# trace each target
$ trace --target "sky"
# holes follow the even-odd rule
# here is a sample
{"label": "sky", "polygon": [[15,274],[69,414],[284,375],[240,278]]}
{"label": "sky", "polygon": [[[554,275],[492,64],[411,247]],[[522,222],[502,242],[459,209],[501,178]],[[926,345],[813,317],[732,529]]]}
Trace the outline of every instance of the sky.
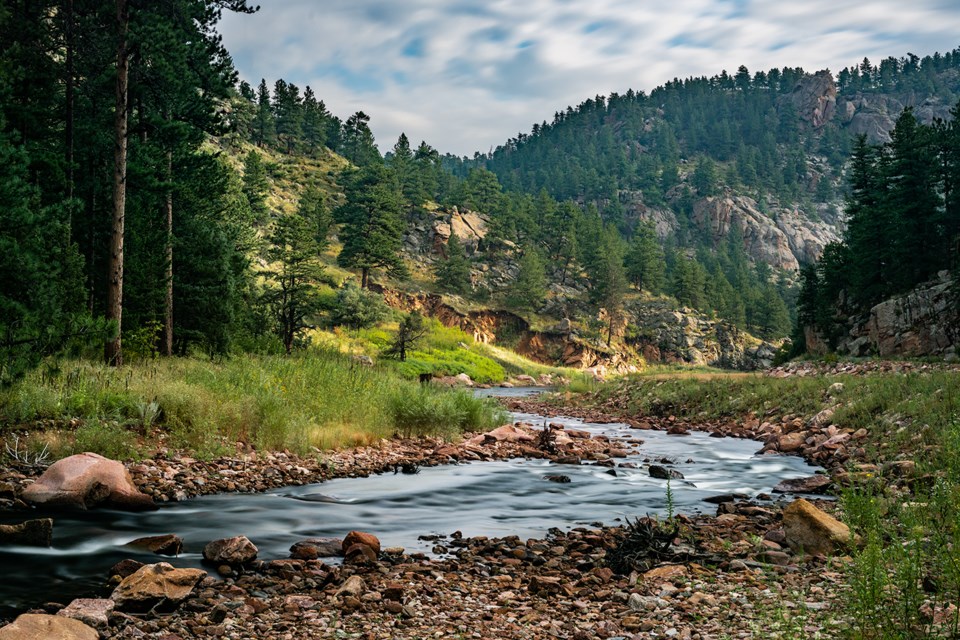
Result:
{"label": "sky", "polygon": [[308,84],[333,113],[344,119],[360,109],[369,115],[378,147],[387,152],[404,131],[415,146],[423,139],[443,153],[472,156],[475,151],[486,152],[560,111],[594,96],[633,89],[647,92],[671,79],[734,72],[742,64],[752,72],[786,66],[837,72],[868,57],[876,64],[885,57],[950,51],[960,46],[960,0],[258,0],[262,10],[252,15],[226,14],[219,27],[241,77],[255,86],[265,77],[271,87],[278,77],[304,88]]}

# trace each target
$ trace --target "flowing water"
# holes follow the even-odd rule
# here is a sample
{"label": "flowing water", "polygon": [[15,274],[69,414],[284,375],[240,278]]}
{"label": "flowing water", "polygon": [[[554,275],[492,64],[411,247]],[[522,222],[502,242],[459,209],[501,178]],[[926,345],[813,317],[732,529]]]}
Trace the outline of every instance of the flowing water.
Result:
{"label": "flowing water", "polygon": [[[640,438],[645,442],[618,463],[634,463],[635,469],[592,465],[559,465],[539,460],[519,459],[424,468],[416,475],[389,474],[280,489],[261,494],[222,494],[162,505],[157,512],[129,513],[107,510],[55,514],[53,549],[0,548],[0,617],[6,617],[13,611],[52,600],[65,603],[72,598],[103,592],[105,573],[115,562],[130,557],[153,563],[158,557],[122,546],[136,537],[173,533],[182,536],[186,553],[169,561],[178,566],[201,566],[201,549],[210,540],[244,534],[258,546],[262,559],[285,558],[292,543],[309,537],[340,536],[353,529],[374,532],[385,545],[430,553],[433,543],[417,539],[420,535],[461,531],[465,535],[542,537],[550,527],[568,528],[595,523],[613,524],[618,518],[667,513],[666,481],[650,477],[645,463],[669,460],[686,478],[671,483],[674,508],[679,512],[713,511],[714,507],[702,500],[711,495],[736,492],[752,495],[769,491],[780,480],[811,475],[817,470],[795,456],[754,456],[760,445],[753,441],[696,434],[681,436],[631,429],[625,424],[592,424],[569,418],[549,418],[566,426],[624,441]],[[24,512],[0,512],[0,524],[24,520]],[[513,419],[540,425],[546,420],[541,416],[517,413]],[[531,393],[524,389],[495,390],[481,393],[517,396]],[[543,476],[568,475],[570,483],[549,482]]]}

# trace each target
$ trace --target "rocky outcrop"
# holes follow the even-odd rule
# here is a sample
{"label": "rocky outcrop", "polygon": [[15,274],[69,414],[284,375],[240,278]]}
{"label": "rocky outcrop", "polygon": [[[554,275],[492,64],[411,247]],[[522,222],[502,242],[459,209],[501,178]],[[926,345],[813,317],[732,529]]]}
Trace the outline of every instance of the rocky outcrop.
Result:
{"label": "rocky outcrop", "polygon": [[839,98],[837,105],[840,122],[844,125],[847,133],[854,135],[865,135],[871,144],[888,143],[891,139],[890,133],[893,129],[897,118],[906,107],[913,107],[915,117],[923,124],[931,124],[937,119],[950,120],[952,104],[937,97],[931,97],[920,101],[912,94],[907,95],[871,93],[857,93]]}
{"label": "rocky outcrop", "polygon": [[629,221],[636,220],[640,222],[647,222],[652,224],[657,235],[662,241],[677,230],[678,226],[676,215],[671,209],[660,207],[650,207],[644,202],[642,192],[636,191],[624,190],[619,192],[619,199],[625,213],[625,218]]}
{"label": "rocky outcrop", "polygon": [[820,128],[832,119],[836,111],[837,95],[837,88],[832,75],[828,69],[811,75],[805,75],[797,83],[792,92],[781,100],[781,105],[788,104],[794,109],[800,118],[814,128]]}
{"label": "rocky outcrop", "polygon": [[[958,292],[948,272],[940,272],[937,280],[923,285],[904,295],[887,300],[873,307],[865,318],[856,319],[848,334],[841,339],[837,346],[837,352],[855,356],[878,355],[882,357],[907,357],[940,356],[949,361],[958,361],[957,349],[960,344],[960,308],[957,303]],[[817,335],[808,332],[807,344],[808,350],[823,348]]]}
{"label": "rocky outcrop", "polygon": [[677,309],[666,299],[635,300],[627,308],[632,323],[638,327],[639,334],[630,340],[648,363],[684,363],[715,366],[728,369],[751,370],[769,367],[778,348],[774,345],[763,342],[741,331],[727,322],[713,320],[689,308]]}
{"label": "rocky outcrop", "polygon": [[50,466],[35,483],[27,487],[22,494],[23,500],[36,505],[50,507],[67,507],[87,509],[100,505],[127,510],[144,510],[157,508],[151,498],[140,492],[123,464],[93,453],[88,452],[63,458]]}
{"label": "rocky outcrop", "polygon": [[694,203],[693,219],[698,226],[708,232],[714,243],[718,244],[725,240],[734,228],[742,235],[746,252],[755,260],[762,261],[774,267],[789,270],[798,270],[800,263],[817,261],[827,243],[839,240],[836,226],[819,220],[812,220],[797,209],[777,209],[768,215],[760,211],[755,200],[746,196],[706,197]]}
{"label": "rocky outcrop", "polygon": [[459,211],[455,205],[449,212],[442,212],[434,219],[432,227],[432,246],[435,253],[445,256],[445,246],[451,235],[456,235],[462,243],[467,254],[471,255],[477,252],[488,232],[489,222],[487,217],[479,213],[469,210]]}

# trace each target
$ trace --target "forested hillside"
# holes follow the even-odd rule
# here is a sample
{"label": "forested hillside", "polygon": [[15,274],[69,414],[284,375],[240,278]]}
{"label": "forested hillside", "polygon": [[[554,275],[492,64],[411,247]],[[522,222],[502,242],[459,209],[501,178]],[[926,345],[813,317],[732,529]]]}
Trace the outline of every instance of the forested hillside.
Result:
{"label": "forested hillside", "polygon": [[[458,296],[465,308],[507,308],[538,327],[556,324],[601,346],[656,347],[644,319],[684,305],[703,312],[695,323],[720,319],[767,340],[789,334],[797,293],[795,271],[840,238],[840,212],[853,133],[865,133],[872,142],[899,144],[892,120],[908,104],[923,123],[948,114],[960,86],[960,54],[886,60],[876,68],[867,61],[833,76],[793,69],[675,80],[651,92],[598,97],[561,112],[486,156],[460,160],[402,135],[384,156],[378,150],[365,112],[339,119],[312,89],[281,80],[240,81],[215,29],[223,11],[252,12],[245,0],[185,0],[156,4],[45,1],[7,3],[0,11],[0,320],[0,381],[10,381],[49,353],[100,351],[109,363],[158,354],[225,354],[238,351],[290,352],[308,343],[315,328],[371,326],[386,318],[381,296],[367,291],[372,284]],[[887,173],[871,163],[883,155],[859,143],[852,176]]]}

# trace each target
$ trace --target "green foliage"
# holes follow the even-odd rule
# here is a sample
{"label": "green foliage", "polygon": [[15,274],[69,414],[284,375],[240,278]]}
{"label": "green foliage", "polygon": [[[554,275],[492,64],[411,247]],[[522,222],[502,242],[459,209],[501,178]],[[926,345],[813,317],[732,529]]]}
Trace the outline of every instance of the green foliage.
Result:
{"label": "green foliage", "polygon": [[635,232],[625,259],[626,274],[630,282],[638,289],[645,289],[653,293],[659,293],[662,289],[665,275],[664,264],[665,257],[652,223],[643,223]]}
{"label": "green foliage", "polygon": [[405,276],[407,272],[400,255],[402,235],[405,226],[401,215],[400,198],[395,179],[386,168],[378,163],[348,174],[345,184],[345,202],[335,212],[335,219],[342,224],[340,235],[343,247],[337,259],[339,266],[361,270],[361,287],[367,288],[370,270],[383,268],[389,273],[398,277]]}
{"label": "green foliage", "polygon": [[505,371],[501,365],[492,359],[464,348],[446,349],[435,349],[415,350],[408,353],[406,361],[396,367],[398,372],[407,379],[415,379],[421,374],[430,374],[434,376],[453,376],[464,373],[479,384],[502,382],[506,377]]}
{"label": "green foliage", "polygon": [[408,352],[414,348],[417,342],[421,340],[426,334],[428,330],[424,322],[423,316],[417,312],[413,312],[402,320],[391,344],[389,348],[382,353],[387,357],[397,357],[402,363],[406,360]]}
{"label": "green foliage", "polygon": [[257,222],[262,223],[266,221],[269,212],[266,202],[266,196],[270,188],[265,165],[264,165],[261,154],[254,150],[247,154],[244,161],[243,182],[243,192],[253,216]]}
{"label": "green foliage", "polygon": [[389,405],[394,425],[403,437],[440,436],[451,439],[466,431],[483,431],[497,426],[504,421],[504,412],[491,402],[475,398],[469,392],[459,390],[443,392],[427,385],[420,385],[413,390],[406,389],[392,396]]}
{"label": "green foliage", "polygon": [[471,288],[470,271],[470,263],[466,256],[461,242],[456,234],[452,232],[446,246],[446,255],[435,264],[434,271],[437,286],[443,290],[462,295],[468,293]]}
{"label": "green foliage", "polygon": [[362,289],[349,282],[337,291],[333,307],[329,311],[329,321],[332,326],[343,326],[356,330],[373,326],[386,316],[387,308],[380,294]]}
{"label": "green foliage", "polygon": [[506,304],[512,308],[525,311],[533,311],[541,306],[546,294],[546,274],[542,259],[536,248],[528,247],[524,251],[519,264],[519,271],[517,277],[510,285],[507,293]]}

